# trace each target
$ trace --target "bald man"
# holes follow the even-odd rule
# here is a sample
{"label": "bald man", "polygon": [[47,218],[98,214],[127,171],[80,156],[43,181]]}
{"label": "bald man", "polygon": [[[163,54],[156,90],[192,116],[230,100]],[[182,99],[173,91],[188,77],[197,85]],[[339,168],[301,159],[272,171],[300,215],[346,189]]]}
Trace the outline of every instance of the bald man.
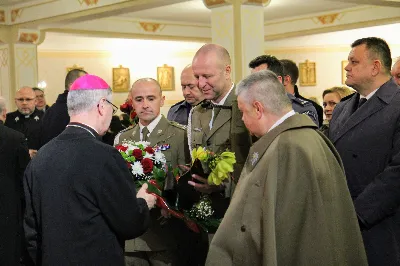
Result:
{"label": "bald man", "polygon": [[237,97],[234,91],[235,86],[231,79],[231,61],[229,53],[224,47],[214,44],[206,44],[199,49],[195,55],[192,64],[194,74],[198,81],[198,86],[202,91],[206,100],[205,102],[197,106],[192,110],[188,126],[188,136],[191,150],[192,149],[202,146],[213,152],[218,153],[228,150],[235,152],[237,162],[234,167],[233,175],[229,182],[221,186],[209,185],[207,181],[207,176],[192,175],[199,183],[188,181],[197,191],[209,194],[212,200],[215,218],[222,218],[230,202],[230,196],[233,192],[235,184],[238,180],[251,145],[251,137],[243,122],[237,103]]}
{"label": "bald man", "polygon": [[33,157],[36,153],[40,146],[41,121],[43,113],[35,108],[36,104],[36,95],[34,91],[31,87],[22,87],[16,92],[15,99],[15,103],[17,107],[17,110],[13,112],[7,114],[5,125],[24,134],[27,140],[30,156]]}
{"label": "bald man", "polygon": [[399,57],[396,62],[393,66],[391,72],[391,74],[396,83],[396,84],[400,86],[400,57]]}
{"label": "bald man", "polygon": [[[124,130],[116,136],[114,144],[121,144],[123,140],[128,140],[136,142],[141,141],[145,141],[150,142],[151,146],[155,146],[164,147],[162,151],[166,158],[167,163],[174,167],[180,165],[184,165],[190,161],[185,128],[178,123],[169,121],[159,112],[164,103],[164,97],[159,84],[156,80],[149,78],[143,78],[134,82],[130,91],[132,99],[132,105],[139,118],[139,122],[134,127]],[[182,223],[174,218],[163,220],[159,219],[161,215],[159,207],[150,211],[151,223],[149,230],[142,236],[133,240],[126,241],[125,248],[125,256],[126,266],[131,265],[176,265],[180,257],[180,251],[178,237],[187,230]],[[164,194],[171,206],[175,206],[175,179],[169,175],[165,181]]]}
{"label": "bald man", "polygon": [[183,96],[184,96],[184,100],[177,103],[171,107],[168,113],[167,118],[169,120],[177,122],[183,125],[187,125],[188,121],[188,116],[191,109],[202,101],[203,101],[204,97],[202,91],[198,87],[198,82],[196,78],[193,73],[192,65],[190,64],[184,68],[182,72],[180,77]]}

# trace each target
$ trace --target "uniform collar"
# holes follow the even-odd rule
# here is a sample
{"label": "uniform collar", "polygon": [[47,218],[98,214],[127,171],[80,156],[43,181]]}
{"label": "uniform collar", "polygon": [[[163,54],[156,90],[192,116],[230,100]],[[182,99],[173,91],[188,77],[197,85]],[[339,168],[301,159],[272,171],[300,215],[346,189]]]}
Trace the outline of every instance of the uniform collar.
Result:
{"label": "uniform collar", "polygon": [[[149,129],[149,135],[152,132],[159,122],[160,121],[162,116],[161,113],[147,126],[148,131]],[[144,126],[140,123],[140,119],[139,122],[140,133],[141,131],[142,133],[142,129],[146,126]]]}

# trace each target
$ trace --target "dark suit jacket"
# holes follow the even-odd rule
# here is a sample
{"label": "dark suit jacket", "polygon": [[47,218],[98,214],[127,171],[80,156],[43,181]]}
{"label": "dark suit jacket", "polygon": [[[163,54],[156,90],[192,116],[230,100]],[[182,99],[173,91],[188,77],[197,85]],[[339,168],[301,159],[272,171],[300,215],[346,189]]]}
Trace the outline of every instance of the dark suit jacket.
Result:
{"label": "dark suit jacket", "polygon": [[6,128],[0,120],[0,209],[0,265],[19,265],[20,252],[21,234],[22,215],[21,204],[23,199],[22,180],[23,173],[30,159],[26,140],[23,134],[7,127]]}
{"label": "dark suit jacket", "polygon": [[370,265],[400,265],[400,150],[400,89],[391,79],[380,87],[376,93],[358,110],[354,111],[358,103],[359,93],[355,94],[346,101],[339,103],[334,110],[330,125],[329,136],[339,153],[343,161],[349,188],[355,206],[356,212],[364,227],[363,236],[368,258]]}
{"label": "dark suit jacket", "polygon": [[124,265],[123,249],[125,240],[139,236],[147,230],[149,219],[149,210],[144,199],[137,199],[135,185],[126,163],[115,148],[103,143],[83,128],[69,127],[61,134],[39,150],[37,154],[28,166],[24,176],[24,187],[26,198],[26,209],[24,223],[25,233],[28,244],[28,250],[37,265]]}
{"label": "dark suit jacket", "polygon": [[59,95],[55,103],[48,109],[47,108],[45,114],[43,117],[41,127],[41,131],[40,146],[44,145],[52,139],[59,135],[65,128],[68,124],[70,120],[68,113],[67,104],[67,99],[68,91],[63,91],[65,92]]}

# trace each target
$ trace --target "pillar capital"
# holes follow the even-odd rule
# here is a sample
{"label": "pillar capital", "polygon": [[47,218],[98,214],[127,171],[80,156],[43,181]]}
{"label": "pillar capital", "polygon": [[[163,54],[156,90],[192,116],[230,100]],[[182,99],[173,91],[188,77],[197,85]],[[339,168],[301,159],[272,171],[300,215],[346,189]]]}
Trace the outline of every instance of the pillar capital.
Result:
{"label": "pillar capital", "polygon": [[270,4],[271,0],[203,0],[204,5],[208,8],[210,9],[219,7],[224,6],[236,4],[243,5],[251,5],[262,6],[264,7]]}

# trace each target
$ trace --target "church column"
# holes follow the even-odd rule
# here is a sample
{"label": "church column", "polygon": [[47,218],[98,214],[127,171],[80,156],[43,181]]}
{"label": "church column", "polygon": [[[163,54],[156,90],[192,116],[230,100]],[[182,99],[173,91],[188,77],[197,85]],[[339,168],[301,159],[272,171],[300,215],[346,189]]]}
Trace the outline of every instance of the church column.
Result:
{"label": "church column", "polygon": [[230,54],[232,59],[233,76],[232,77],[235,82],[237,82],[249,74],[248,63],[257,56],[264,54],[264,7],[268,5],[271,0],[203,0],[204,5],[211,10],[212,42],[224,46]]}
{"label": "church column", "polygon": [[38,78],[37,48],[37,44],[41,41],[39,30],[19,29],[12,27],[5,27],[0,30],[0,93],[6,100],[9,111],[13,111],[16,107],[13,98],[14,100],[15,91],[24,86],[37,86]]}

